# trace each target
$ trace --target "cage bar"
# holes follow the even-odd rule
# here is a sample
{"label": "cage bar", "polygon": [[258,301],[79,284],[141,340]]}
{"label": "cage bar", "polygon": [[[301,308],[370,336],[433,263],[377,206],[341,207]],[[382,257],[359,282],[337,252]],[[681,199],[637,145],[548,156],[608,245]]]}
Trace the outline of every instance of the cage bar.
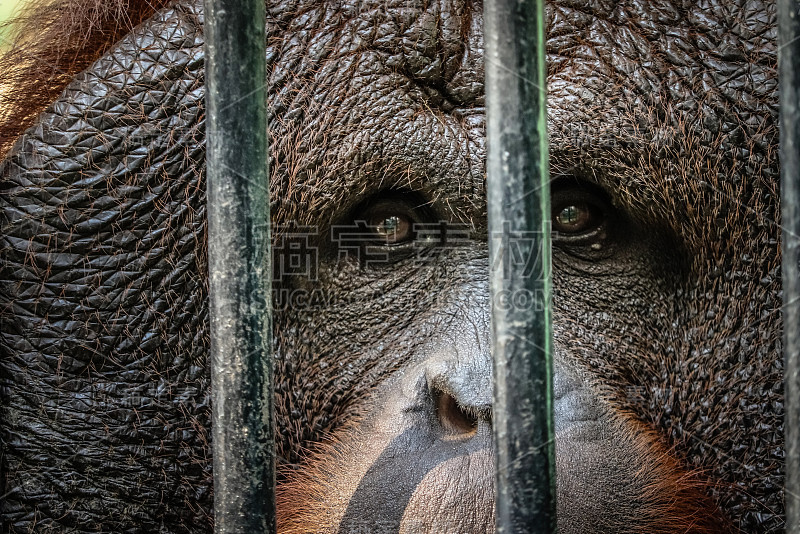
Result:
{"label": "cage bar", "polygon": [[269,221],[266,104],[266,62],[265,5],[263,0],[206,0],[205,4],[207,145],[206,161],[208,210],[212,395],[212,431],[215,532],[219,534],[275,533],[274,481],[275,477],[270,298],[271,272]]}
{"label": "cage bar", "polygon": [[800,231],[800,0],[778,0],[778,17],[779,47],[778,51],[780,110],[780,152],[782,239],[782,265],[785,383],[786,480],[785,485],[786,533],[800,533],[800,328]]}
{"label": "cage bar", "polygon": [[[496,532],[501,533],[553,533],[556,528],[552,358],[552,331],[550,311],[550,207],[546,110],[546,90],[544,5],[542,0],[486,0],[485,8],[487,140],[488,150],[487,175],[492,307],[494,378],[493,422],[495,442],[496,494]],[[520,302],[534,303],[521,308]]]}

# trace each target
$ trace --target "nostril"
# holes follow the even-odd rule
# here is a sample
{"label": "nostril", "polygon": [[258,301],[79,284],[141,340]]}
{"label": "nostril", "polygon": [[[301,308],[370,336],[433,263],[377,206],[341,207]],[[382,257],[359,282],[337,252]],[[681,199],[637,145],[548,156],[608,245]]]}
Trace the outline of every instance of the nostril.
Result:
{"label": "nostril", "polygon": [[467,407],[461,407],[453,396],[440,390],[435,390],[435,401],[437,417],[446,437],[453,437],[460,438],[473,436],[477,433],[479,415],[476,410],[472,410]]}

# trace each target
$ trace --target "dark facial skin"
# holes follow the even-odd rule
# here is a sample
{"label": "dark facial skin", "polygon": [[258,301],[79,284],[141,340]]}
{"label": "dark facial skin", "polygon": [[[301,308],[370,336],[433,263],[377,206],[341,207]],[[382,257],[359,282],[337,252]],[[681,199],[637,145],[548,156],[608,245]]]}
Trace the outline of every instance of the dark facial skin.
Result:
{"label": "dark facial skin", "polygon": [[[679,6],[669,3],[573,4],[548,4],[548,97],[552,193],[556,440],[559,530],[563,533],[779,532],[782,527],[783,449],[778,235],[775,12],[773,4]],[[272,212],[276,247],[275,342],[279,469],[280,532],[488,532],[493,527],[493,490],[488,236],[486,223],[482,8],[479,2],[366,1],[356,2],[267,2]],[[197,532],[209,529],[211,505],[208,390],[201,8],[183,2],[155,16],[74,81],[0,164],[2,269],[0,358],[3,529],[12,532]],[[286,268],[291,242],[302,242],[315,252],[312,274]],[[368,242],[347,236],[359,230]]]}

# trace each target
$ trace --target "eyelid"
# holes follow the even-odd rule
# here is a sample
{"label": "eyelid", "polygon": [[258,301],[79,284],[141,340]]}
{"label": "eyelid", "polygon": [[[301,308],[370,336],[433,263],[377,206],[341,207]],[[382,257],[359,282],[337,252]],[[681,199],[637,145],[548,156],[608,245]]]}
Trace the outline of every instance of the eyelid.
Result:
{"label": "eyelid", "polygon": [[599,195],[592,191],[578,185],[570,187],[561,187],[551,190],[551,203],[552,207],[583,203],[589,205],[593,205],[605,208],[608,203]]}
{"label": "eyelid", "polygon": [[356,218],[364,218],[373,217],[380,214],[392,215],[396,215],[400,214],[408,216],[410,219],[415,220],[419,219],[415,209],[412,204],[401,199],[390,199],[381,199],[368,205],[357,213]]}

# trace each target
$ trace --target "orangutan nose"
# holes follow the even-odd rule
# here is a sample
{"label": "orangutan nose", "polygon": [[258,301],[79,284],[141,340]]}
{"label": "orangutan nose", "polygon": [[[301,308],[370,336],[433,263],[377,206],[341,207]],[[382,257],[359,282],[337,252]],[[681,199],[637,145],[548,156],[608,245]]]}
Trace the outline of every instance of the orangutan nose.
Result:
{"label": "orangutan nose", "polygon": [[448,366],[447,373],[427,374],[428,389],[441,436],[445,439],[465,439],[476,435],[480,428],[490,429],[492,415],[491,410],[492,395],[491,382],[491,368],[487,366],[480,369],[470,369]]}
{"label": "orangutan nose", "polygon": [[476,433],[478,428],[479,414],[475,408],[470,406],[461,406],[455,397],[448,393],[440,391],[434,391],[434,401],[437,419],[445,436],[458,438],[459,437],[471,437]]}
{"label": "orangutan nose", "polygon": [[408,379],[413,380],[413,375],[425,379],[418,385],[424,385],[426,404],[433,413],[429,413],[429,420],[436,426],[435,433],[448,440],[469,438],[485,430],[486,437],[491,435],[493,380],[493,362],[490,354],[491,340],[488,293],[488,280],[479,284],[474,290],[476,297],[468,303],[456,302],[449,316],[452,320],[443,330],[438,338],[425,348],[419,368],[423,376],[412,372]]}

